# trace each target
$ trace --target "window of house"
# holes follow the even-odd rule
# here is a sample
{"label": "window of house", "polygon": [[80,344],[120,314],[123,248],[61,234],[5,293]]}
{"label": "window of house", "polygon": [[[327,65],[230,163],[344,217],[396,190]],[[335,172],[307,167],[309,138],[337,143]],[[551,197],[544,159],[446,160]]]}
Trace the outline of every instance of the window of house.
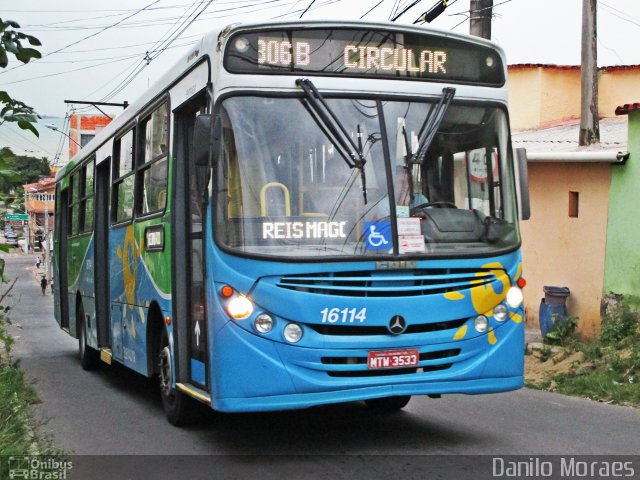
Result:
{"label": "window of house", "polygon": [[143,215],[164,210],[167,198],[167,183],[169,111],[166,102],[157,108],[142,122],[140,131],[145,133],[142,142],[143,147],[138,176],[138,180],[140,200],[138,204],[138,213]]}
{"label": "window of house", "polygon": [[112,197],[113,201],[112,216],[113,223],[121,223],[131,219],[133,215],[134,201],[134,155],[135,133],[133,128],[116,140],[114,148]]}

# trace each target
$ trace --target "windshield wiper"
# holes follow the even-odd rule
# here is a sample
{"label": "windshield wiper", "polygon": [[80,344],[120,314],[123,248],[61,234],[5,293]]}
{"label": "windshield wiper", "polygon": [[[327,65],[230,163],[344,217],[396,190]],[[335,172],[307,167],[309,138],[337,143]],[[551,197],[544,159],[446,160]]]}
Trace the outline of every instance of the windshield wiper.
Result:
{"label": "windshield wiper", "polygon": [[360,170],[362,189],[365,204],[367,204],[366,180],[364,166],[366,163],[363,153],[363,148],[360,136],[360,128],[358,124],[358,145],[356,145],[344,126],[315,86],[309,79],[302,78],[296,80],[296,84],[302,89],[305,95],[306,105],[312,117],[334,145],[336,149],[350,168],[356,168]]}
{"label": "windshield wiper", "polygon": [[[407,153],[407,164],[423,164],[427,152],[443,120],[447,110],[456,92],[455,88],[448,87],[443,89],[443,93],[437,105],[431,109],[424,122],[419,133],[419,143],[416,153],[410,156]],[[407,138],[405,133],[405,142],[408,144]]]}

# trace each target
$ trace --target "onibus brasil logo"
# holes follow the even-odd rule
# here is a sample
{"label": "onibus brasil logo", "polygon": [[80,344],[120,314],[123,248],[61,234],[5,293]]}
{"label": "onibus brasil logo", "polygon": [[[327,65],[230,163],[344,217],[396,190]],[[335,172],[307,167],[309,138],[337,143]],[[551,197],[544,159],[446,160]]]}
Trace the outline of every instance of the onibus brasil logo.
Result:
{"label": "onibus brasil logo", "polygon": [[32,456],[10,456],[8,459],[8,465],[9,479],[42,480],[63,480],[67,479],[67,474],[72,468],[72,462],[54,457]]}

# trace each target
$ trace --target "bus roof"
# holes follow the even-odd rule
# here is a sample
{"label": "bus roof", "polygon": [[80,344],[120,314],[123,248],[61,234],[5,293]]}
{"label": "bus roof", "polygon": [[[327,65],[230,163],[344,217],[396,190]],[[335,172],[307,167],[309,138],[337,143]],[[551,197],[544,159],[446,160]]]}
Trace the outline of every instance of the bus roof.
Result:
{"label": "bus roof", "polygon": [[391,22],[379,22],[344,20],[289,20],[272,22],[235,23],[224,26],[219,26],[205,35],[199,40],[157,81],[140,97],[133,102],[119,115],[105,127],[62,168],[58,172],[56,176],[57,181],[69,174],[76,166],[93,153],[119,130],[134,120],[145,107],[169,88],[186,71],[201,60],[204,55],[212,56],[221,55],[224,50],[224,44],[229,37],[239,31],[248,31],[269,28],[315,27],[338,28],[342,27],[349,28],[365,27],[369,28],[402,32],[425,33],[453,39],[463,40],[492,48],[504,59],[504,52],[501,47],[492,41],[481,38],[432,27],[399,24]]}

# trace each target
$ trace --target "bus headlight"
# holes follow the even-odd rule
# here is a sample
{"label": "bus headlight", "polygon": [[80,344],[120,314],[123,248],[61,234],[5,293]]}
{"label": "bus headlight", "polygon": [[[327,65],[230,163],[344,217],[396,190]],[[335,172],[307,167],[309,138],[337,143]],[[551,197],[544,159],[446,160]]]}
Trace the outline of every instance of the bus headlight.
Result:
{"label": "bus headlight", "polygon": [[265,334],[271,331],[273,327],[274,323],[273,318],[269,315],[265,313],[261,313],[263,314],[258,315],[255,320],[254,325],[256,329],[259,333]]}
{"label": "bus headlight", "polygon": [[303,333],[302,328],[298,324],[290,323],[285,326],[284,332],[284,336],[287,341],[291,343],[297,343],[302,337]]}
{"label": "bus headlight", "polygon": [[523,302],[524,299],[522,290],[519,288],[514,286],[509,289],[507,293],[506,300],[507,303],[510,307],[515,308],[519,307]]}
{"label": "bus headlight", "polygon": [[508,310],[505,304],[498,304],[493,310],[493,316],[496,321],[500,322],[504,322],[508,317]]}
{"label": "bus headlight", "polygon": [[474,326],[477,332],[482,333],[486,332],[488,328],[489,323],[487,317],[483,315],[478,315],[474,321]]}
{"label": "bus headlight", "polygon": [[229,301],[227,305],[227,311],[231,317],[237,320],[245,319],[250,316],[253,312],[253,305],[251,301],[246,297],[242,296],[237,296]]}

